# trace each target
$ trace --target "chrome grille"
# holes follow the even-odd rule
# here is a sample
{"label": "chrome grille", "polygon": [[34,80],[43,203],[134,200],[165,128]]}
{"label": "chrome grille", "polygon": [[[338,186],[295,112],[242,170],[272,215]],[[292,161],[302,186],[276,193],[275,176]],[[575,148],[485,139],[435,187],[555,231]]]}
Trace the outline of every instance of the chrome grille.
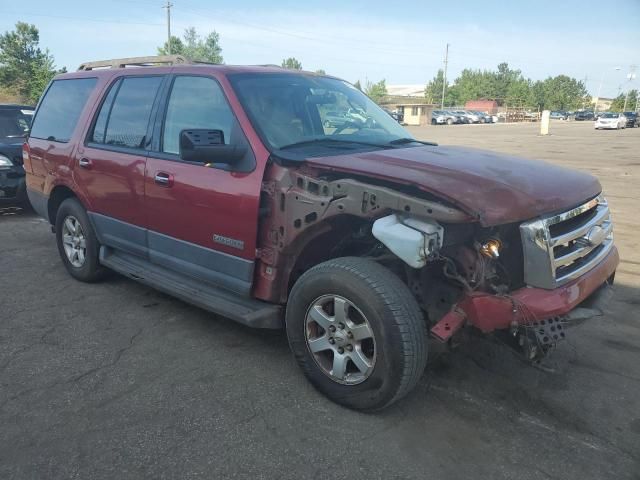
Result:
{"label": "chrome grille", "polygon": [[524,280],[527,285],[543,288],[555,288],[584,274],[600,262],[609,252],[613,246],[613,227],[607,200],[601,195],[569,211],[556,215],[521,224],[520,228],[523,245],[524,261]]}

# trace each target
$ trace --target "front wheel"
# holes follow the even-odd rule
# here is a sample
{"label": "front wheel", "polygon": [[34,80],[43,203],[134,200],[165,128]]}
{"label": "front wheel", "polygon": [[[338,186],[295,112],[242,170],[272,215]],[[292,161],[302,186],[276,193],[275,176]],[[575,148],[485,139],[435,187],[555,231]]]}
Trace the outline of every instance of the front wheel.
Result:
{"label": "front wheel", "polygon": [[453,124],[453,120],[451,119],[447,119],[446,123],[448,124],[446,125],[451,125]]}
{"label": "front wheel", "polygon": [[295,284],[290,295],[286,313],[286,329],[290,346],[305,375],[316,388],[332,400],[350,408],[369,411],[382,409],[406,395],[417,383],[424,370],[427,358],[426,328],[423,316],[413,296],[405,284],[389,270],[371,260],[354,257],[344,257],[324,262],[307,271]]}

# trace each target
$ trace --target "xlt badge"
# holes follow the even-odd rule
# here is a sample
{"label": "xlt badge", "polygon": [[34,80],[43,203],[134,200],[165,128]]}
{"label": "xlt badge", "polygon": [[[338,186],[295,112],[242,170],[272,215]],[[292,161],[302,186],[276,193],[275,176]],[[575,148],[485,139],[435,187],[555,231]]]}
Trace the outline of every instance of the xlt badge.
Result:
{"label": "xlt badge", "polygon": [[241,250],[245,249],[244,248],[244,241],[239,240],[217,234],[213,234],[213,242]]}

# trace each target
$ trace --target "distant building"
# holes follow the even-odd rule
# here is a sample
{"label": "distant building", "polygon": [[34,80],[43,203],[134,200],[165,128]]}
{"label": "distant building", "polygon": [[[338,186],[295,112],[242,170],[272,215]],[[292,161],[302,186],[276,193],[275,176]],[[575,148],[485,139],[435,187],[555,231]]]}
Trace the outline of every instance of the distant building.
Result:
{"label": "distant building", "polygon": [[491,115],[496,115],[498,110],[498,103],[494,100],[470,100],[465,103],[465,110],[469,110],[476,111],[485,112]]}
{"label": "distant building", "polygon": [[598,97],[592,97],[591,103],[598,111],[602,111],[609,110],[614,100],[614,99],[610,98]]}
{"label": "distant building", "polygon": [[393,96],[416,97],[420,97],[424,98],[425,94],[425,84],[404,84],[402,85],[386,85],[388,95]]}
{"label": "distant building", "polygon": [[431,112],[438,107],[425,102],[424,96],[417,97],[409,96],[387,95],[380,100],[380,105],[386,109],[400,113],[403,117],[403,123],[407,125],[416,126],[427,125],[431,124]]}

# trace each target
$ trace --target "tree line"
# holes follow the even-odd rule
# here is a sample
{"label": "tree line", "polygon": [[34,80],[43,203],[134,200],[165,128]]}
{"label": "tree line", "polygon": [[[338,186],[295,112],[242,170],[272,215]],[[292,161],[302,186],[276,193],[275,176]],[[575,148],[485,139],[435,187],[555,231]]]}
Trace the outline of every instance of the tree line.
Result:
{"label": "tree line", "polygon": [[[451,84],[447,81],[444,100],[445,106],[464,105],[468,100],[487,99],[496,100],[499,105],[518,107],[526,107],[535,109],[570,110],[588,107],[592,101],[583,82],[566,75],[560,75],[536,81],[524,77],[520,70],[510,68],[507,62],[503,62],[494,70],[464,69],[458,77]],[[441,104],[444,79],[444,72],[440,69],[434,78],[425,86],[425,96],[428,102],[436,104]]]}
{"label": "tree line", "polygon": [[[447,80],[444,102],[447,106],[463,105],[467,100],[494,99],[501,105],[527,107],[537,109],[565,110],[583,108],[590,104],[591,99],[583,82],[565,75],[560,75],[537,81],[525,78],[520,70],[510,68],[507,63],[501,63],[496,70],[484,70],[466,69],[451,83]],[[22,22],[18,22],[13,30],[0,35],[0,101],[20,101],[35,103],[48,83],[55,75],[66,71],[65,67],[57,69],[53,55],[46,49],[42,49],[39,44],[39,32],[35,25]],[[204,36],[199,35],[194,27],[187,28],[182,37],[173,36],[156,49],[159,55],[174,54],[184,55],[192,60],[220,64],[224,63],[219,34],[213,31]],[[427,103],[440,104],[444,81],[444,72],[440,69],[435,76],[425,87],[424,94]],[[386,80],[375,82],[367,81],[363,88],[359,80],[354,85],[378,103],[387,95]],[[282,60],[280,67],[295,70],[303,70],[302,62],[294,57],[289,57]],[[638,98],[638,90],[630,90],[627,100],[627,109],[634,109]],[[621,94],[614,100],[611,109],[618,112],[624,107],[625,94]],[[325,75],[325,70],[319,69],[316,73]]]}

